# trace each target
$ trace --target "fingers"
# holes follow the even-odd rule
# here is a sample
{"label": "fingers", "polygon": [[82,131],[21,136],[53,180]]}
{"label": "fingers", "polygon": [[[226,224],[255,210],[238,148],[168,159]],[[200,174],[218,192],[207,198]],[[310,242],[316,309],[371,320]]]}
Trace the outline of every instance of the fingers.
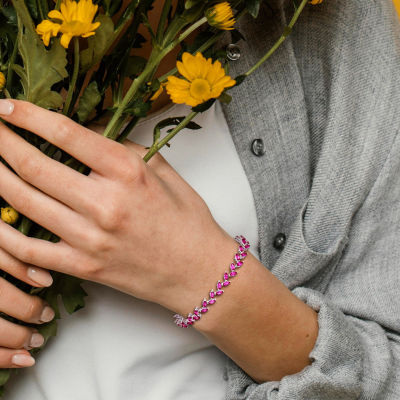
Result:
{"label": "fingers", "polygon": [[[0,278],[0,311],[19,320],[25,321],[25,322],[38,324],[51,321],[54,317],[54,312],[44,300],[37,296],[30,295],[17,288],[13,284],[2,278]],[[2,328],[6,334],[10,332],[9,321],[0,319],[0,345],[9,347],[8,344],[2,343],[6,335],[2,335]],[[8,338],[7,340],[15,341],[15,338]],[[23,347],[17,345],[15,347]]]}
{"label": "fingers", "polygon": [[2,144],[0,148],[0,154],[21,178],[56,199],[76,210],[81,210],[88,201],[88,196],[84,195],[93,183],[84,175],[48,157],[35,147],[31,145],[4,125],[0,123],[0,140]]}
{"label": "fingers", "polygon": [[[36,329],[12,323],[6,319],[0,318],[0,368],[12,368],[27,367],[33,365],[35,361],[26,350],[43,346],[44,338]],[[45,301],[36,296],[30,295],[17,288],[9,282],[0,277],[0,312],[29,323],[42,323],[51,321],[55,314]]]}
{"label": "fingers", "polygon": [[29,352],[25,350],[13,350],[5,348],[0,348],[0,368],[15,368],[28,367],[34,365],[35,361],[33,357],[31,357]]}
{"label": "fingers", "polygon": [[13,256],[25,263],[34,265],[43,268],[57,271],[72,275],[76,272],[73,266],[74,262],[71,256],[71,248],[64,242],[54,243],[39,239],[28,237],[4,222],[0,219],[0,247]]}
{"label": "fingers", "polygon": [[79,231],[85,226],[85,221],[83,217],[68,207],[33,187],[21,179],[15,174],[0,162],[0,194],[11,206],[43,227],[69,242],[79,243],[81,239]]}
{"label": "fingers", "polygon": [[[31,103],[25,101],[9,99],[7,100],[2,99],[0,103],[1,118],[11,123],[16,126],[26,129],[40,136],[68,153],[98,173],[105,176],[113,176],[115,171],[120,171],[119,160],[126,157],[126,151],[123,145],[108,139],[76,123],[64,115],[54,112],[46,110]],[[8,115],[5,114],[6,110],[10,112]]]}
{"label": "fingers", "polygon": [[51,285],[53,281],[51,274],[47,271],[38,267],[24,263],[14,257],[3,249],[0,248],[0,269],[8,273],[18,279],[27,283],[32,286],[41,287],[47,287]]}

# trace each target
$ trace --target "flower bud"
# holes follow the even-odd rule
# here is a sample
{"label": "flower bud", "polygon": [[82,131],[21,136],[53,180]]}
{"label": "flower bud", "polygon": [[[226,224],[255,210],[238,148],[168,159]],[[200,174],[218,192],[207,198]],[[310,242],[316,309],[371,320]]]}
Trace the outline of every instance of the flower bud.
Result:
{"label": "flower bud", "polygon": [[1,92],[4,87],[5,87],[6,81],[5,75],[1,72],[0,73],[0,90]]}
{"label": "flower bud", "polygon": [[4,207],[6,208],[1,208],[1,219],[8,224],[12,225],[12,224],[16,223],[19,217],[19,214],[14,208],[10,207]]}
{"label": "flower bud", "polygon": [[210,25],[222,30],[232,30],[234,25],[236,21],[233,17],[233,12],[229,3],[230,2],[221,2],[206,10],[205,15]]}

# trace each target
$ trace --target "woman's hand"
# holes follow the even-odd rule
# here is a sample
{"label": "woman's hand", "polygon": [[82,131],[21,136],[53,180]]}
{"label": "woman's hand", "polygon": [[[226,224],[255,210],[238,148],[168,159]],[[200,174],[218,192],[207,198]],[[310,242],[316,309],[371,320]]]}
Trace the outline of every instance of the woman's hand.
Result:
{"label": "woman's hand", "polygon": [[[42,346],[44,340],[43,336],[38,333],[37,329],[27,327],[16,324],[0,317],[0,368],[15,368],[32,366],[35,362],[27,350]],[[5,279],[0,278],[0,312],[23,321],[34,324],[39,324],[51,321],[54,317],[54,311],[40,297],[30,295],[19,289]],[[50,286],[52,282],[51,275],[46,271],[26,264],[20,261],[2,249],[0,249],[0,266],[2,270],[31,285],[37,287]]]}
{"label": "woman's hand", "polygon": [[0,116],[8,122],[33,132],[64,150],[91,168],[89,176],[83,175],[44,155],[4,125],[0,125],[0,154],[18,175],[0,164],[0,195],[15,209],[60,237],[60,242],[54,243],[26,237],[6,223],[0,222],[0,247],[22,262],[58,271],[103,284],[142,299],[158,303],[177,312],[190,312],[207,293],[226,269],[237,247],[236,242],[216,223],[204,201],[179,175],[158,152],[147,164],[142,159],[146,151],[143,146],[127,141],[123,144],[111,141],[60,114],[48,111],[24,101],[0,100]]}

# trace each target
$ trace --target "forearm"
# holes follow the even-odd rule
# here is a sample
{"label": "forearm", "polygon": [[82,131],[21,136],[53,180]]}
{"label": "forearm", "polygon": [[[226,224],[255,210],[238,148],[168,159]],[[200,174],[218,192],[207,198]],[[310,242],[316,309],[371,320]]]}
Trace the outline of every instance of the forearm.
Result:
{"label": "forearm", "polygon": [[[272,380],[279,380],[285,376],[299,372],[310,363],[308,356],[314,346],[318,333],[318,314],[311,308],[300,300],[262,264],[249,251],[244,263],[240,269],[237,276],[231,279],[231,284],[225,288],[225,292],[202,318],[196,322],[193,326],[224,352],[254,380],[259,383]],[[232,240],[228,242],[224,248],[219,247],[217,262],[228,265],[230,259],[237,249],[237,243]],[[187,312],[192,311],[193,307],[188,306]],[[205,296],[207,299],[207,289],[204,285]],[[215,282],[219,279],[219,275],[214,278]],[[208,290],[215,286],[211,285]]]}

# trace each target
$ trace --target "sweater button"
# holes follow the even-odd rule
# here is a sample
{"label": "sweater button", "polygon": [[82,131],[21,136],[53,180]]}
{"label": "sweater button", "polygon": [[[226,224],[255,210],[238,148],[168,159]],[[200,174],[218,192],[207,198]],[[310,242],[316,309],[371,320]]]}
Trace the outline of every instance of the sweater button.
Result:
{"label": "sweater button", "polygon": [[233,44],[229,44],[226,48],[226,54],[227,58],[231,61],[237,61],[240,57],[241,56],[240,49],[237,45]]}
{"label": "sweater button", "polygon": [[286,241],[286,235],[283,233],[278,233],[275,237],[273,243],[274,248],[278,249],[276,250],[281,250],[284,248]]}
{"label": "sweater button", "polygon": [[264,155],[266,151],[265,148],[264,143],[262,139],[258,138],[258,139],[253,140],[251,147],[253,154],[257,155],[255,156],[260,156]]}

